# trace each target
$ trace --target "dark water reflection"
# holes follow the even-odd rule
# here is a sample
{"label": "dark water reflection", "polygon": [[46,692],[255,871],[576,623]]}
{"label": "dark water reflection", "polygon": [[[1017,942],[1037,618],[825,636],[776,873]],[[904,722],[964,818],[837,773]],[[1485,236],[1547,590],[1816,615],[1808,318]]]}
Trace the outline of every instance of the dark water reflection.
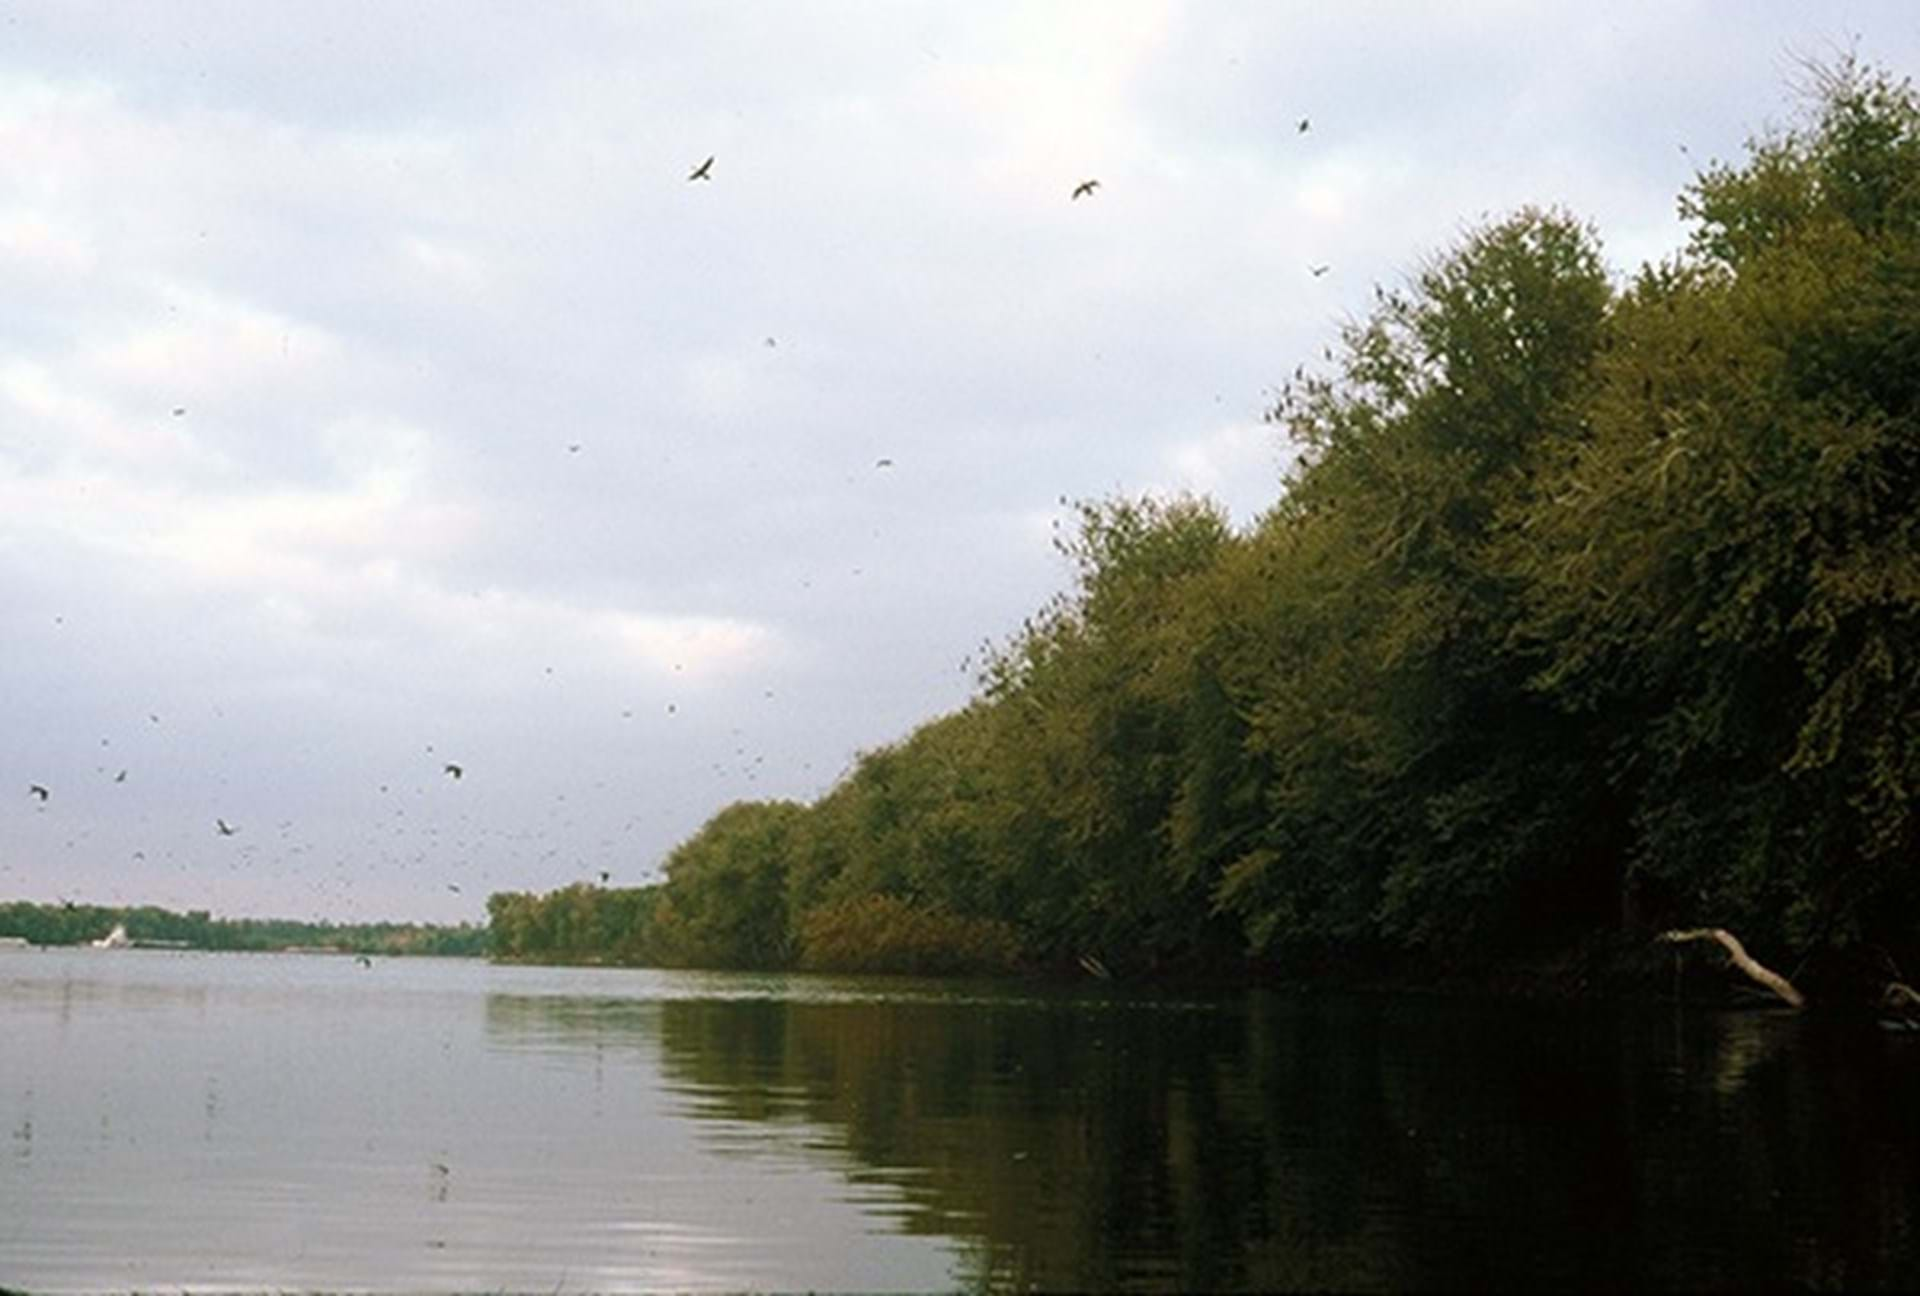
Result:
{"label": "dark water reflection", "polygon": [[662,1008],[663,1064],[708,1115],[825,1127],[870,1177],[895,1182],[912,1206],[901,1227],[976,1240],[994,1286],[1058,1288],[1659,1288],[1912,1285],[1916,1277],[1916,1057],[1904,1040],[1772,1014],[1570,1013],[1566,1008],[1411,999],[1259,996],[1207,1006],[1138,1002],[669,1003]]}
{"label": "dark water reflection", "polygon": [[1913,1207],[1920,1198],[1920,1040],[1788,1015],[1605,1010],[1420,998],[1264,994],[1200,1000],[1004,986],[499,968],[460,962],[385,963],[370,976],[328,959],[34,954],[0,960],[0,1284],[47,1290],[142,1286],[421,1289],[1597,1289],[1910,1288],[1920,1279]]}
{"label": "dark water reflection", "polygon": [[[1210,1002],[1015,993],[999,997],[907,983],[865,996],[839,982],[822,998],[801,981],[780,996],[672,1000],[658,1005],[659,1057],[678,1110],[712,1126],[706,1142],[722,1154],[750,1155],[767,1131],[794,1130],[798,1145],[846,1162],[851,1180],[898,1190],[890,1215],[904,1232],[965,1240],[965,1279],[999,1288],[1086,1289],[1657,1289],[1911,1286],[1919,1277],[1913,1211],[1920,1194],[1920,1145],[1912,1096],[1920,1076],[1920,1042],[1771,1012],[1685,1013],[1393,997],[1255,995]],[[566,1007],[522,1005],[543,1036],[589,1038],[609,1020]]]}

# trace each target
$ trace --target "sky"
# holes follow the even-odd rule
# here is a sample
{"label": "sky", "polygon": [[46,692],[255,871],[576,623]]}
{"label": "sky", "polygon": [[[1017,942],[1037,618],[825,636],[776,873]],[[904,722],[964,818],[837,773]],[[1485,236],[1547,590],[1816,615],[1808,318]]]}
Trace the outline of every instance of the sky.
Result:
{"label": "sky", "polygon": [[1920,27],[1910,3],[1174,3],[484,3],[5,0],[0,23],[0,899],[208,908],[223,916],[482,922],[489,892],[655,881],[670,849],[733,800],[819,797],[855,760],[975,695],[974,663],[1072,580],[1052,541],[1080,498],[1208,494],[1246,526],[1281,495],[1289,447],[1261,416],[1295,365],[1320,363],[1342,327],[1482,223],[1532,203],[1589,220],[1619,276],[1682,247],[1676,199],[1695,171],[1799,113],[1805,61],[1855,52],[1898,76],[1920,71]]}

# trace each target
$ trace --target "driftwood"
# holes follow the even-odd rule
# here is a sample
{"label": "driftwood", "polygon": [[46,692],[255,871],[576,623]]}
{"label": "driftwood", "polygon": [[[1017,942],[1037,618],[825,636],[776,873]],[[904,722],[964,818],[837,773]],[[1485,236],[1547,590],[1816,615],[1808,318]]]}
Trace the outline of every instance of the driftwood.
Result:
{"label": "driftwood", "polygon": [[1789,1005],[1800,1009],[1804,1004],[1804,996],[1788,981],[1752,958],[1738,939],[1723,929],[1671,930],[1661,933],[1657,939],[1669,943],[1681,943],[1705,940],[1716,942],[1723,947],[1736,967],[1752,980],[1770,990]]}
{"label": "driftwood", "polygon": [[1091,975],[1102,980],[1110,980],[1112,976],[1111,972],[1097,956],[1082,954],[1078,960],[1081,967]]}

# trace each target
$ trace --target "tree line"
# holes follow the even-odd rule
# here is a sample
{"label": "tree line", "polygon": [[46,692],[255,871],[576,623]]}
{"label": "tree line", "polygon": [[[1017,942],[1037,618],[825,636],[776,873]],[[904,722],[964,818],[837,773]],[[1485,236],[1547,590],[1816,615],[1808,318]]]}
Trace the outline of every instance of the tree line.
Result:
{"label": "tree line", "polygon": [[403,923],[339,924],[281,919],[215,918],[206,909],[180,913],[153,906],[117,907],[82,904],[41,904],[13,902],[0,904],[0,937],[20,938],[42,946],[80,945],[102,938],[120,924],[133,942],[179,943],[191,949],[225,951],[273,951],[295,947],[333,949],[351,954],[477,956],[488,952],[488,929],[464,923],[454,927]]}
{"label": "tree line", "polygon": [[1119,973],[1360,959],[1518,957],[1678,921],[1738,928],[1753,944],[1803,957],[1838,949],[1916,952],[1915,793],[1920,787],[1920,105],[1910,84],[1848,62],[1822,71],[1805,119],[1702,171],[1679,199],[1691,233],[1683,250],[1622,280],[1609,276],[1595,231],[1566,212],[1529,208],[1475,230],[1342,331],[1324,366],[1296,369],[1268,414],[1297,451],[1277,503],[1243,530],[1207,499],[1117,498],[1078,504],[1073,586],[989,652],[975,700],[876,751],[815,803],[735,803],[672,852],[656,888],[494,895],[489,906],[496,952],[507,956],[725,966],[944,970],[1086,965]]}

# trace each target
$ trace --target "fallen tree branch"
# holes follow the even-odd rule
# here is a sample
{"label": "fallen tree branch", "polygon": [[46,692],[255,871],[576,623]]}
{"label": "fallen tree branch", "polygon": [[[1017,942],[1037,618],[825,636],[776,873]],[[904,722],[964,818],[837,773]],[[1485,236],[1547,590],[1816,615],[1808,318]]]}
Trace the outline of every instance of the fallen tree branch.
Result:
{"label": "fallen tree branch", "polygon": [[1082,954],[1079,958],[1079,965],[1091,975],[1102,980],[1112,980],[1112,974],[1106,966],[1097,956]]}
{"label": "fallen tree branch", "polygon": [[1657,939],[1669,943],[1680,943],[1704,940],[1716,942],[1724,948],[1737,968],[1754,981],[1770,990],[1795,1009],[1804,1006],[1804,997],[1790,982],[1752,958],[1738,939],[1723,929],[1671,930],[1661,933]]}

